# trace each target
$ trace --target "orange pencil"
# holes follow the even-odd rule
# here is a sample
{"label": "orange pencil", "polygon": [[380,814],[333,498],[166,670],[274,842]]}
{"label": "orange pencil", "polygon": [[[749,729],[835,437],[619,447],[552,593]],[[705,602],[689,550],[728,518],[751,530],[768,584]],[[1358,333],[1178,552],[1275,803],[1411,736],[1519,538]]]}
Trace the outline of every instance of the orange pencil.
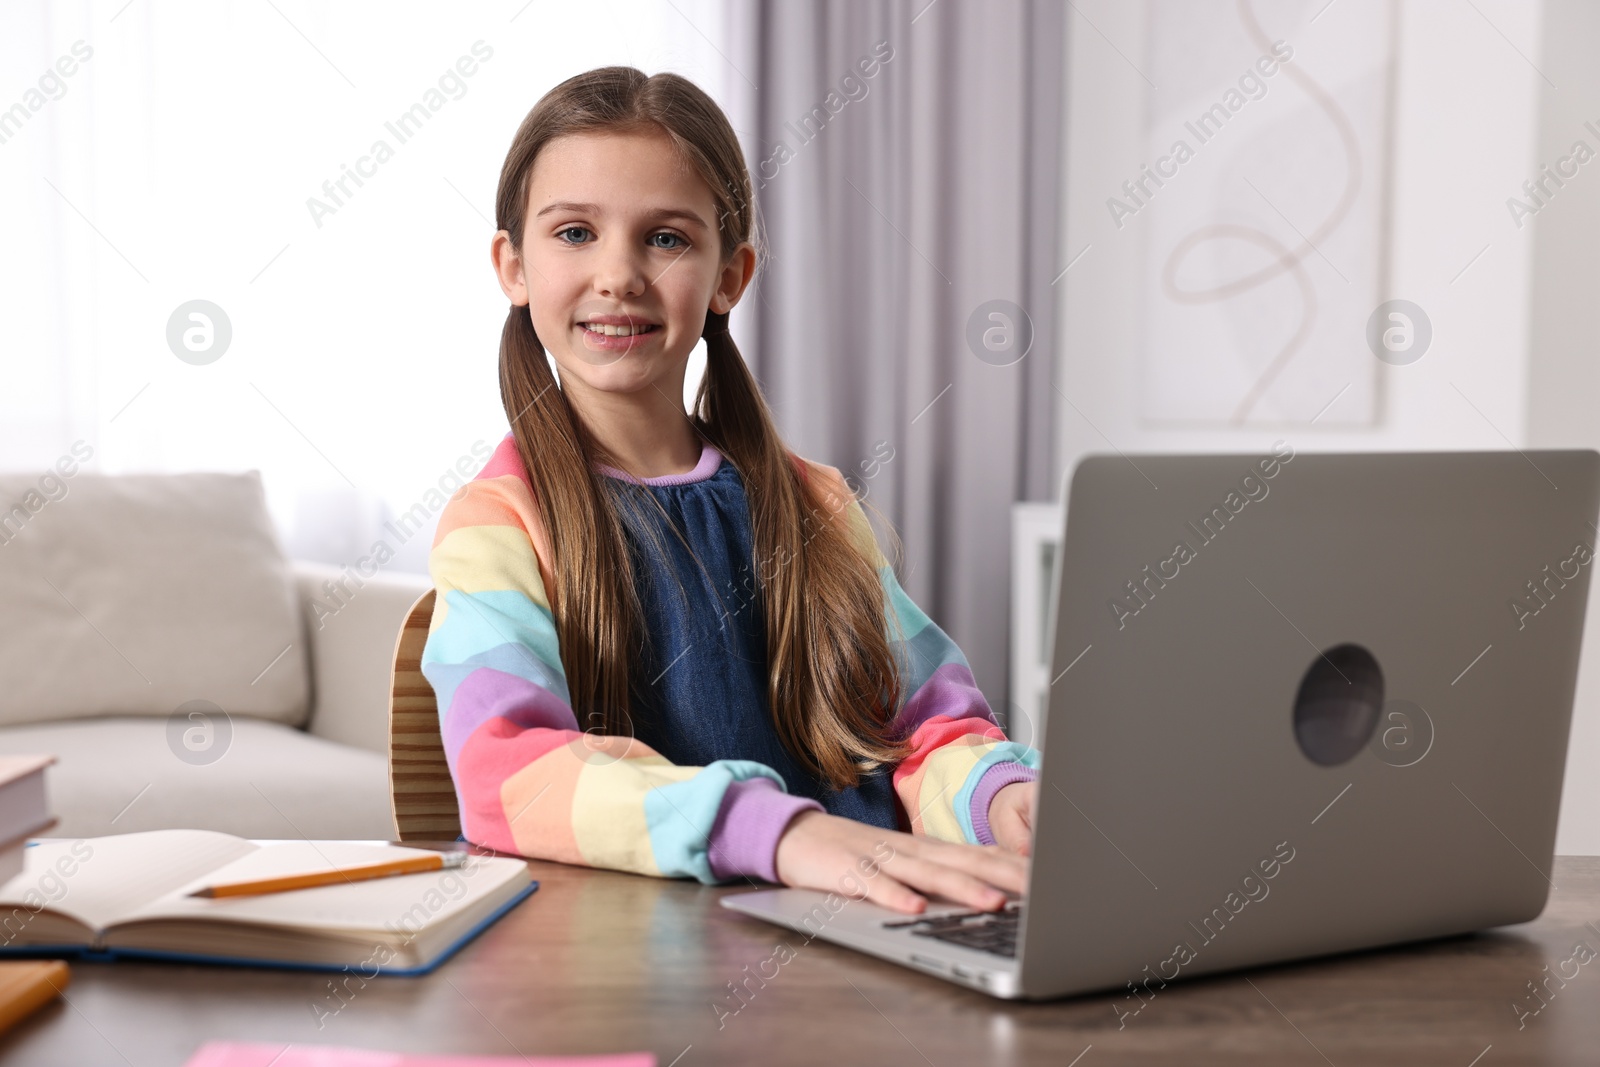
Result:
{"label": "orange pencil", "polygon": [[190,892],[189,896],[212,898],[230,896],[257,895],[400,875],[461,867],[470,854],[463,852],[448,852],[346,868],[339,868],[309,873],[218,884]]}

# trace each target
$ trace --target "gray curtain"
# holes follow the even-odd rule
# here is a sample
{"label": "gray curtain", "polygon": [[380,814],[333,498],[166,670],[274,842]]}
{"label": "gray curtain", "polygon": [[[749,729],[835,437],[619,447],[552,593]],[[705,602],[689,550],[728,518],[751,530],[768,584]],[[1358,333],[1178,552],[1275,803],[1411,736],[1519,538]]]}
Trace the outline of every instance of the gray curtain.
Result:
{"label": "gray curtain", "polygon": [[736,13],[734,65],[754,91],[751,109],[735,118],[757,183],[769,254],[735,333],[790,445],[807,458],[837,466],[896,526],[906,551],[897,572],[908,593],[965,650],[980,686],[997,712],[1008,711],[1010,506],[1017,500],[1054,500],[1057,487],[1051,378],[1056,329],[1052,281],[1057,275],[1063,105],[1064,6],[1053,0],[887,0],[802,3],[761,0]]}

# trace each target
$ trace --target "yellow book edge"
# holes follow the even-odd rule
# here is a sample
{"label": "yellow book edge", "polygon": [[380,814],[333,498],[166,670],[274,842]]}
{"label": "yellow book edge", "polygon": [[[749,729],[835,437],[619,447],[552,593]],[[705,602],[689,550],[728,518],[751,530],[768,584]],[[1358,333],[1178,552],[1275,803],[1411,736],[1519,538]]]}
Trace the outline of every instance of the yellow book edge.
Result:
{"label": "yellow book edge", "polygon": [[0,962],[0,1032],[8,1031],[20,1021],[57,997],[70,984],[70,972],[67,964],[58,960]]}

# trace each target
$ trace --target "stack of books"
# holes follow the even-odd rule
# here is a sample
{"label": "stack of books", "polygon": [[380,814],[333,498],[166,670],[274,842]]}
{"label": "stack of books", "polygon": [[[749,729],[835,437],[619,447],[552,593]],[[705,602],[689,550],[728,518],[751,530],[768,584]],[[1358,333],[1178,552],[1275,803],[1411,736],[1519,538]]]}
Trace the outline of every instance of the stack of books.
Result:
{"label": "stack of books", "polygon": [[45,768],[56,761],[54,756],[0,756],[0,883],[6,882],[24,869],[24,850],[27,840],[54,826],[56,821],[50,814],[44,774]]}
{"label": "stack of books", "polygon": [[[50,814],[44,771],[56,759],[51,755],[32,756],[0,756],[0,883],[13,879],[24,870],[27,840],[53,827],[56,821]],[[0,962],[0,1032],[56,998],[67,985],[71,975],[65,962],[47,961]],[[9,943],[18,931],[20,917],[0,911],[0,948]]]}

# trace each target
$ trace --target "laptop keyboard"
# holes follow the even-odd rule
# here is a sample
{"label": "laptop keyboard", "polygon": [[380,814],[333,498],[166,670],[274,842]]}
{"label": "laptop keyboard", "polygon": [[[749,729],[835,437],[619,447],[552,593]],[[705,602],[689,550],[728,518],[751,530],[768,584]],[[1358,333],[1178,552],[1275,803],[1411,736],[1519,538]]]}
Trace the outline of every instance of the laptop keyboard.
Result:
{"label": "laptop keyboard", "polygon": [[1021,915],[1020,902],[1011,902],[1000,912],[972,912],[883,923],[885,928],[906,928],[913,935],[931,938],[1007,958],[1015,958],[1018,924]]}

